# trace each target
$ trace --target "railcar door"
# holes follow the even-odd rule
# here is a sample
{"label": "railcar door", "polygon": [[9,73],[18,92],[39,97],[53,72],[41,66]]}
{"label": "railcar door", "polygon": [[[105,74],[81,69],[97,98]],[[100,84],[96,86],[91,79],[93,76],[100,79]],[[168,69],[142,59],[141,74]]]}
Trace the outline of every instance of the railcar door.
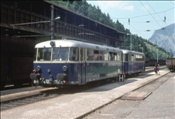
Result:
{"label": "railcar door", "polygon": [[128,56],[128,54],[124,54],[124,60],[123,58],[124,62],[123,61],[124,69],[124,73],[127,74],[128,74],[129,69],[128,71],[129,67]]}
{"label": "railcar door", "polygon": [[86,84],[86,66],[85,53],[85,49],[84,48],[80,48],[80,55],[81,65],[80,69],[81,67],[81,78],[80,85]]}

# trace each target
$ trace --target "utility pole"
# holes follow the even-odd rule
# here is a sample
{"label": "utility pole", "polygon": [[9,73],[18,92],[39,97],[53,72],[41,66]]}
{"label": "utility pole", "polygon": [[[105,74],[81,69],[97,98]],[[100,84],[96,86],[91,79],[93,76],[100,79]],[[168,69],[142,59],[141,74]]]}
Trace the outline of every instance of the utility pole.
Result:
{"label": "utility pole", "polygon": [[130,50],[132,50],[132,34],[130,34]]}
{"label": "utility pole", "polygon": [[51,40],[55,39],[54,38],[54,5],[51,5]]}
{"label": "utility pole", "polygon": [[[158,50],[158,41],[157,43],[157,64],[159,59]],[[156,40],[157,42],[157,39]]]}

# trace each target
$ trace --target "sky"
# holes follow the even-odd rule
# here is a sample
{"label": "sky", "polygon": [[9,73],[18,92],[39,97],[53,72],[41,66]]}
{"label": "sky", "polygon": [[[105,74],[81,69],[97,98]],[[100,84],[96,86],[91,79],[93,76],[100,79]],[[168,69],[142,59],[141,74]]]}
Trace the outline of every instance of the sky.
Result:
{"label": "sky", "polygon": [[175,23],[175,1],[173,0],[158,1],[158,0],[151,1],[141,0],[134,1],[134,0],[127,1],[125,0],[121,1],[117,0],[86,0],[89,4],[97,6],[99,6],[99,7],[103,13],[109,13],[109,14],[111,18],[114,22],[117,20],[124,25],[124,27],[130,30],[132,34],[135,34],[142,37],[143,38],[148,39],[151,37],[155,30],[157,30],[169,25]]}

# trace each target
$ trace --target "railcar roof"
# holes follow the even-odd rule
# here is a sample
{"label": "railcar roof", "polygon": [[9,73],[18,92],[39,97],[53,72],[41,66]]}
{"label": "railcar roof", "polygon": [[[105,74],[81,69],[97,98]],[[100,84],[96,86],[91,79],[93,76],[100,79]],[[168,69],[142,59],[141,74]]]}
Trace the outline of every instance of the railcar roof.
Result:
{"label": "railcar roof", "polygon": [[[80,47],[84,48],[97,49],[107,51],[121,52],[122,54],[122,50],[118,48],[111,47],[109,46],[101,45],[90,43],[79,41],[71,40],[63,39],[60,39],[56,40],[52,40],[54,43],[55,41],[55,47]],[[50,43],[52,41],[45,41],[40,43],[39,43],[35,45],[35,48],[45,48],[43,47],[48,48],[46,47],[50,48],[51,47]]]}
{"label": "railcar roof", "polygon": [[124,55],[125,54],[133,54],[144,55],[144,53],[135,51],[130,50],[126,50],[122,49]]}

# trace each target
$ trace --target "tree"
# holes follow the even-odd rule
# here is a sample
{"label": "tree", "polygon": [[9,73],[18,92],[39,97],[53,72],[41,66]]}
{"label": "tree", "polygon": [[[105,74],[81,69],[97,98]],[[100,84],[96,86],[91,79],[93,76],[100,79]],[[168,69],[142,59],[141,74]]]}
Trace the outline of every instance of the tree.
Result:
{"label": "tree", "polygon": [[74,1],[83,1],[81,0],[63,0],[64,2],[68,2],[72,4]]}

